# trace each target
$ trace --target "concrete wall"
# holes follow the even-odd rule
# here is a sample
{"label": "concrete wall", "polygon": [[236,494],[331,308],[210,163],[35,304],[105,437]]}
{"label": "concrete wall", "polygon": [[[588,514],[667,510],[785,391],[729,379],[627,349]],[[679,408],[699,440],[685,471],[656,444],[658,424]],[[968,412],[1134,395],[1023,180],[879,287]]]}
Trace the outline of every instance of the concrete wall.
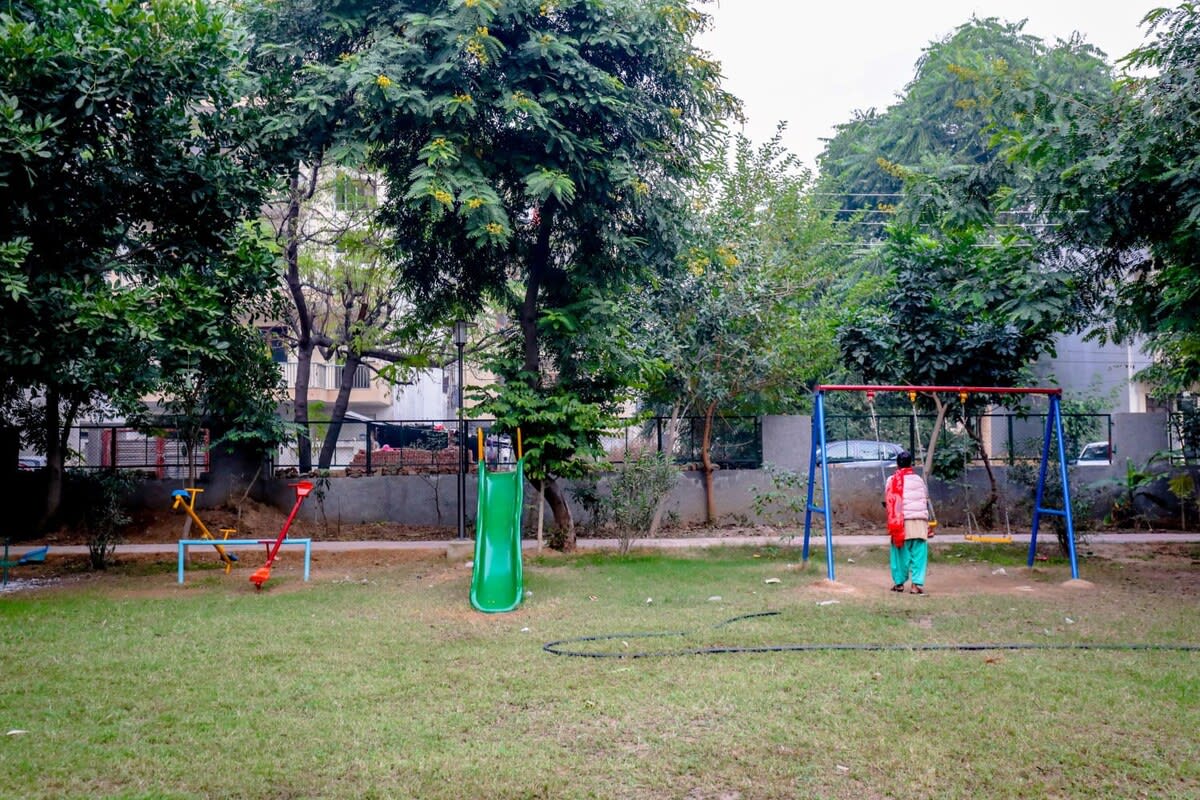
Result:
{"label": "concrete wall", "polygon": [[1060,385],[1070,398],[1095,398],[1105,403],[1105,412],[1116,413],[1142,412],[1147,410],[1147,397],[1152,387],[1134,379],[1134,375],[1152,364],[1154,360],[1142,350],[1141,342],[1132,345],[1104,344],[1087,340],[1080,334],[1060,334],[1056,339],[1054,356],[1045,355],[1033,368],[1037,385]]}
{"label": "concrete wall", "polygon": [[[327,484],[317,481],[316,491],[304,502],[298,515],[300,519],[316,522],[327,520],[331,523],[356,524],[383,521],[392,521],[410,525],[455,527],[457,523],[457,475],[399,476],[372,476],[353,478],[330,478]],[[295,502],[294,480],[272,479],[266,482],[266,501],[277,508],[290,510]],[[476,500],[476,479],[473,473],[466,476],[467,516],[469,520],[474,519]]]}
{"label": "concrete wall", "polygon": [[1137,464],[1144,464],[1155,453],[1168,448],[1168,414],[1164,411],[1150,413],[1122,413],[1113,415],[1113,429],[1114,463],[1123,475],[1127,458]]}
{"label": "concrete wall", "polygon": [[763,463],[798,472],[806,472],[809,464],[812,434],[812,426],[811,417],[807,415],[792,415],[788,416],[764,416],[762,421],[763,455]]}
{"label": "concrete wall", "polygon": [[[301,519],[352,524],[387,521],[411,525],[456,527],[457,521],[457,475],[371,476],[355,478],[331,478],[300,510]],[[1166,414],[1147,414],[1119,414],[1114,416],[1115,461],[1107,466],[1081,466],[1072,468],[1072,486],[1088,486],[1123,477],[1127,457],[1140,465],[1166,446]],[[830,465],[831,509],[838,524],[883,525],[884,515],[882,504],[884,482],[891,469],[845,465]],[[767,470],[717,470],[712,481],[719,524],[754,524],[773,521],[756,516],[753,507],[755,491],[764,492],[774,488]],[[800,474],[807,472],[812,424],[808,416],[770,416],[763,419],[764,462]],[[948,484],[933,480],[930,487],[939,518],[946,524],[963,525],[968,508],[974,512],[988,495],[989,480],[983,467],[973,467],[962,480]],[[240,500],[258,468],[242,459],[215,460],[213,473],[199,484],[206,489],[197,506],[209,508]],[[704,523],[705,499],[701,472],[684,472],[667,499],[666,511],[679,523],[689,525]],[[1003,493],[997,516],[1001,525],[1006,511],[1014,524],[1025,524],[1030,503],[1028,483],[1007,485],[1008,467],[994,464],[993,471]],[[282,509],[291,509],[295,496],[288,479],[257,480],[252,496]],[[135,503],[148,507],[169,508],[171,490],[183,487],[178,480],[144,482]],[[476,478],[471,472],[466,477],[468,524],[473,528],[476,500]],[[526,518],[531,526],[536,518],[536,488],[526,485]],[[575,501],[568,484],[568,498],[576,519],[587,524],[586,511]],[[546,507],[547,525],[552,516]]]}

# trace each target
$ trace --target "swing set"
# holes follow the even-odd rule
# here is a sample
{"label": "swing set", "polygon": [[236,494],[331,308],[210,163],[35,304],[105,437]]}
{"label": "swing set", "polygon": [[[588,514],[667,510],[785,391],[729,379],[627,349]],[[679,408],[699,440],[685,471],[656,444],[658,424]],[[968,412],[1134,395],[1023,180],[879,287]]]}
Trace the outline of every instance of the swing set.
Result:
{"label": "swing set", "polygon": [[[1043,515],[1062,517],[1065,521],[1072,580],[1079,578],[1076,553],[1074,521],[1072,515],[1061,407],[1062,390],[1057,388],[1014,387],[864,385],[818,385],[815,390],[812,437],[807,486],[807,495],[802,558],[807,564],[813,514],[820,514],[824,520],[828,581],[835,581],[828,459],[822,456],[826,452],[825,395],[831,392],[865,393],[868,401],[877,440],[879,436],[873,401],[876,393],[906,393],[913,405],[914,426],[916,422],[916,394],[921,393],[951,392],[957,394],[964,405],[969,394],[1046,396],[1049,403],[1037,481],[1027,565],[1034,565],[1038,532]],[[1044,506],[1046,477],[1050,461],[1050,448],[1052,439],[1056,442],[1059,474],[1063,493],[1063,506],[1060,510]],[[967,537],[973,541],[1011,542],[1011,536],[984,536],[969,533]],[[815,482],[818,467],[821,475],[821,505],[814,504]],[[937,524],[931,509],[931,527]],[[914,428],[916,432],[920,446],[920,429]]]}

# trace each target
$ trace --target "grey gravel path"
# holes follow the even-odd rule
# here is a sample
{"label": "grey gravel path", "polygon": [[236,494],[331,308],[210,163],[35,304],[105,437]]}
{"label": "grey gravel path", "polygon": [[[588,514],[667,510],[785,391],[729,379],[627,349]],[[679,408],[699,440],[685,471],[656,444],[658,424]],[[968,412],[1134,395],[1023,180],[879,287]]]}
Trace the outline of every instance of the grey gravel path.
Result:
{"label": "grey gravel path", "polygon": [[[645,539],[636,539],[634,546],[638,548],[676,549],[727,546],[792,546],[799,548],[802,544],[802,534],[790,539],[769,535],[732,535],[728,536]],[[457,540],[431,540],[423,541],[313,541],[313,552],[339,552],[369,550],[443,550]],[[1088,535],[1088,542],[1096,544],[1193,543],[1200,542],[1200,533],[1151,532],[1147,533],[1094,533]],[[176,542],[123,544],[117,546],[116,554],[138,554],[177,553]],[[886,535],[833,535],[834,548],[861,546],[883,546],[889,542]],[[612,538],[579,538],[577,542],[579,550],[616,550],[619,540]],[[50,553],[70,555],[87,554],[87,546],[51,546]],[[932,545],[962,543],[966,540],[962,534],[940,534],[933,539]],[[818,529],[813,531],[810,542],[813,546],[824,546],[824,532]],[[1030,534],[1013,534],[1013,543],[1029,544]],[[1041,533],[1039,542],[1054,543],[1053,533]],[[536,550],[536,541],[524,540],[522,548],[527,551]]]}

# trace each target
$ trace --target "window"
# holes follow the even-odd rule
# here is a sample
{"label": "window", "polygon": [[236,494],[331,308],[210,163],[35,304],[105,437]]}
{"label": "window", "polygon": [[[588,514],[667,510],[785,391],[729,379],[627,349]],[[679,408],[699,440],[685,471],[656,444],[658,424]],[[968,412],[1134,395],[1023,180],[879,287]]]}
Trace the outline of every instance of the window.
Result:
{"label": "window", "polygon": [[334,201],[335,209],[340,212],[349,212],[365,210],[374,207],[376,198],[374,186],[367,180],[353,177],[345,173],[339,173],[334,181]]}

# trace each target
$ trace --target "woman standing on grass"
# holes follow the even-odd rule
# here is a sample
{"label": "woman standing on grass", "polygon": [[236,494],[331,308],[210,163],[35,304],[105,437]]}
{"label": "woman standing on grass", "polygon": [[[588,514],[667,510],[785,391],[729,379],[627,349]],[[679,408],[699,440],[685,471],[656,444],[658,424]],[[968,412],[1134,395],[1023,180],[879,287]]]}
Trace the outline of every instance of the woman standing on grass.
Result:
{"label": "woman standing on grass", "polygon": [[915,594],[923,594],[928,560],[927,540],[933,536],[929,523],[929,501],[926,483],[912,470],[912,454],[902,450],[897,456],[897,470],[888,480],[885,493],[889,534],[891,538],[890,563],[893,584],[892,591],[903,592],[907,581],[911,578],[911,591]]}

